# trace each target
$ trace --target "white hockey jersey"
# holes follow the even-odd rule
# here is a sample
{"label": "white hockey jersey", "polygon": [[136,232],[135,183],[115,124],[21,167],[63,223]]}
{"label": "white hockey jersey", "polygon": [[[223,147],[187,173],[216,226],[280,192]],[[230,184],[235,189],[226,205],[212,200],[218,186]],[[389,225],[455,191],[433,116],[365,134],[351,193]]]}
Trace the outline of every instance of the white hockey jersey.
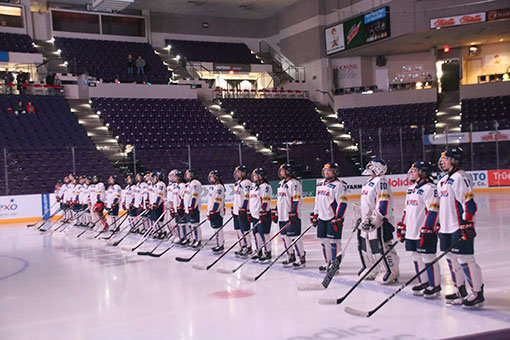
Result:
{"label": "white hockey jersey", "polygon": [[252,184],[250,180],[245,179],[241,181],[237,181],[234,185],[233,209],[233,214],[238,216],[240,208],[248,209],[249,200],[250,196],[250,192]]}
{"label": "white hockey jersey", "polygon": [[439,201],[436,186],[429,182],[415,183],[409,187],[406,194],[405,208],[402,221],[406,226],[406,233],[405,238],[411,240],[418,240],[420,237],[420,231],[422,227],[427,227],[432,228],[436,225],[439,208]]}
{"label": "white hockey jersey", "polygon": [[174,205],[175,200],[174,196],[174,192],[176,185],[176,183],[170,182],[166,187],[166,209],[171,210],[175,210]]}
{"label": "white hockey jersey", "polygon": [[388,219],[391,224],[393,222],[392,192],[386,177],[384,176],[379,176],[370,179],[362,186],[361,199],[360,198],[361,208],[361,219],[363,220],[372,214],[373,210],[378,210],[381,215]]}
{"label": "white hockey jersey", "polygon": [[458,230],[460,225],[473,220],[477,209],[474,199],[473,186],[471,176],[466,173],[461,169],[450,175],[446,175],[440,179],[437,186],[439,197],[439,203],[440,207],[439,214],[439,222],[441,226],[440,233],[452,233]]}
{"label": "white hockey jersey", "polygon": [[57,200],[59,200],[63,202],[64,189],[64,185],[63,184],[58,187],[58,189],[56,186],[54,193],[56,197]]}
{"label": "white hockey jersey", "polygon": [[106,193],[106,206],[107,208],[111,208],[116,204],[118,205],[120,202],[122,189],[121,189],[120,185],[116,184],[112,185],[110,185]]}
{"label": "white hockey jersey", "polygon": [[91,203],[95,202],[96,193],[95,184],[90,184],[88,187],[88,200],[89,204],[93,204]]}
{"label": "white hockey jersey", "polygon": [[145,205],[145,196],[147,187],[147,183],[143,182],[139,182],[141,183],[137,183],[133,191],[134,191],[134,204],[135,208],[139,208],[142,207],[142,209]]}
{"label": "white hockey jersey", "polygon": [[174,196],[174,205],[176,208],[185,209],[185,201],[184,201],[187,188],[187,185],[184,183],[178,183],[176,189],[175,187]]}
{"label": "white hockey jersey", "polygon": [[91,202],[93,204],[97,203],[99,201],[105,202],[105,187],[103,183],[101,182],[99,182],[94,185],[95,193],[96,194],[92,197]]}
{"label": "white hockey jersey", "polygon": [[74,194],[73,201],[80,203],[80,195],[83,189],[83,185],[78,183],[77,185],[76,183],[74,190]]}
{"label": "white hockey jersey", "polygon": [[125,205],[126,209],[129,209],[130,205],[133,204],[134,204],[134,191],[135,185],[127,185],[124,190],[122,200],[123,205]]}
{"label": "white hockey jersey", "polygon": [[75,198],[75,196],[74,192],[75,186],[73,183],[70,183],[65,185],[64,198],[64,202],[66,202],[68,204],[72,202]]}
{"label": "white hockey jersey", "polygon": [[292,212],[292,213],[297,212],[299,217],[301,216],[302,194],[302,187],[301,182],[296,179],[292,178],[287,181],[285,180],[281,180],[278,187],[277,198],[277,202],[278,220],[286,223],[289,219],[289,213]]}
{"label": "white hockey jersey", "polygon": [[333,219],[340,219],[344,217],[347,208],[346,183],[337,179],[332,181],[323,180],[321,184],[317,185],[315,202],[314,213],[317,214],[319,219],[326,221]]}
{"label": "white hockey jersey", "polygon": [[253,183],[251,187],[249,199],[249,209],[251,216],[255,219],[260,219],[260,212],[265,211],[271,211],[272,187],[267,183],[257,184]]}
{"label": "white hockey jersey", "polygon": [[188,213],[190,208],[196,209],[200,209],[201,205],[201,200],[202,184],[197,180],[195,179],[190,182],[186,184],[184,199],[185,209],[186,213]]}
{"label": "white hockey jersey", "polygon": [[148,202],[149,203],[153,202],[151,200],[154,194],[154,184],[151,182],[146,182],[145,190],[143,199],[145,204]]}
{"label": "white hockey jersey", "polygon": [[89,204],[89,187],[87,184],[83,184],[80,192],[79,199],[79,203],[83,205]]}
{"label": "white hockey jersey", "polygon": [[223,184],[215,184],[209,188],[207,207],[208,211],[214,211],[220,214],[220,216],[225,216],[225,188]]}
{"label": "white hockey jersey", "polygon": [[159,181],[152,186],[152,190],[150,192],[150,203],[153,205],[158,205],[163,204],[166,199],[166,186],[164,182],[160,181]]}

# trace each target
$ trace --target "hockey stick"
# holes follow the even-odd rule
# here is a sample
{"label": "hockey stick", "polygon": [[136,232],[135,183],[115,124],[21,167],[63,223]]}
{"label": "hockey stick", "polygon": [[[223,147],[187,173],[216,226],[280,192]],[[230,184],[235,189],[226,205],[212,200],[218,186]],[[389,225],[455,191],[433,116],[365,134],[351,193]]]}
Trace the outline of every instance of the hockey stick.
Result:
{"label": "hockey stick", "polygon": [[[35,226],[40,222],[44,220],[44,214],[41,218],[34,223],[32,224],[27,224],[27,228],[30,228]],[[48,211],[51,212],[51,209],[58,203],[60,202],[56,201],[49,207]],[[51,214],[47,220],[52,218],[57,212],[61,210],[61,207],[54,212],[56,213]]]}
{"label": "hockey stick", "polygon": [[332,299],[324,298],[320,299],[319,302],[321,304],[339,304],[343,302],[355,289],[379,264],[384,258],[399,242],[397,239],[381,256],[380,256],[378,260],[373,263],[372,265],[358,281],[350,288],[348,292],[341,297],[336,299]]}
{"label": "hockey stick", "polygon": [[255,281],[257,280],[265,273],[278,261],[280,257],[287,253],[289,249],[290,249],[308,232],[313,226],[314,225],[310,225],[305,231],[291,242],[289,246],[284,249],[284,251],[279,254],[262,272],[258,275],[254,277],[243,275],[241,278],[248,281]]}
{"label": "hockey stick", "polygon": [[154,230],[154,226],[163,218],[165,214],[163,212],[153,224],[152,222],[149,228],[134,246],[122,246],[121,249],[126,250],[133,251],[139,248],[149,237],[152,233],[152,231],[157,232],[161,230],[165,224],[161,226],[156,230]]}
{"label": "hockey stick", "polygon": [[200,270],[208,270],[211,268],[218,262],[227,254],[248,235],[255,229],[255,226],[250,229],[250,230],[243,234],[243,237],[240,238],[233,244],[222,254],[214,261],[210,264],[207,266],[199,265],[195,264],[194,263],[193,268]]}
{"label": "hockey stick", "polygon": [[[154,248],[153,251],[138,255],[147,255],[153,257],[160,257],[177,245],[179,244],[177,243],[175,243],[173,244],[162,252],[158,254],[154,254],[153,252],[157,247]],[[187,233],[181,238],[184,239],[185,239],[195,231],[197,227],[204,223],[204,222],[208,220],[204,220],[204,221],[195,227],[194,227]],[[178,224],[176,224],[176,225],[174,228],[180,225]],[[181,219],[182,220],[184,217],[181,218]],[[177,222],[180,223],[180,222],[181,221]]]}
{"label": "hockey stick", "polygon": [[62,209],[63,211],[62,215],[56,217],[58,218],[52,223],[51,223],[49,227],[45,229],[43,229],[41,228],[45,225],[44,224],[37,228],[42,232],[47,232],[51,230],[57,223],[61,223],[61,224],[57,229],[67,222],[68,221],[61,221],[64,217],[64,215],[72,208],[68,208],[66,209]]}
{"label": "hockey stick", "polygon": [[298,285],[297,289],[301,291],[326,290],[329,286],[329,285],[337,271],[338,271],[343,258],[345,258],[345,254],[348,247],[354,234],[356,233],[358,226],[355,228],[352,232],[341,254],[337,256],[332,264],[328,270],[326,275],[321,283],[302,284]]}
{"label": "hockey stick", "polygon": [[[129,224],[121,230],[120,229],[121,225],[126,221],[129,221],[129,217],[131,217],[129,214],[129,212],[126,212],[124,216],[128,216],[127,217],[124,221],[120,222],[118,227],[116,231],[112,232],[109,236],[105,237],[101,237],[100,239],[104,240],[108,240],[112,238],[115,234],[119,233],[119,234],[121,233],[129,227]],[[98,236],[94,237],[97,238],[97,237]]]}
{"label": "hockey stick", "polygon": [[[117,228],[111,232],[114,234],[118,232],[120,230],[121,226],[127,218],[128,214],[127,211],[123,216],[118,219],[115,224],[117,225]],[[97,238],[105,232],[109,230],[105,229],[101,231],[94,236],[93,239]]]}
{"label": "hockey stick", "polygon": [[[228,270],[223,268],[219,268],[218,267],[217,272],[227,274],[233,274],[246,264],[252,260],[249,258],[246,260],[234,269]],[[291,225],[289,220],[289,222],[277,232],[267,241],[260,247],[260,249],[264,248],[269,243],[284,230],[289,226]]]}
{"label": "hockey stick", "polygon": [[60,217],[56,215],[64,209],[61,207],[59,207],[52,215],[39,226],[37,228],[38,230],[42,230],[42,227],[49,221],[54,217],[56,216],[58,217],[57,220],[61,219],[60,218]]}
{"label": "hockey stick", "polygon": [[[180,222],[186,217],[184,216],[182,216],[176,223],[174,227],[170,230],[169,236],[168,240],[167,238],[162,239],[160,242],[159,241],[156,245],[151,251],[141,251],[137,252],[137,255],[141,255],[143,256],[152,254],[161,244],[169,240],[173,234],[173,231],[178,227]],[[176,218],[174,217],[166,223],[169,223]]]}
{"label": "hockey stick", "polygon": [[[74,227],[75,225],[75,224],[82,215],[89,210],[90,210],[90,207],[87,207],[86,209],[80,212],[70,221],[71,225],[66,225],[62,230],[61,232],[65,232],[69,227]],[[58,228],[52,232],[52,233],[57,231],[60,227]],[[69,222],[67,223],[69,224]],[[86,230],[88,230],[87,228]]]}
{"label": "hockey stick", "polygon": [[310,225],[302,234],[292,241],[288,247],[284,249],[284,251],[279,254],[260,274],[254,277],[243,275],[241,278],[248,281],[255,281],[257,280],[265,273],[278,261],[280,257],[287,253],[289,249],[290,249],[308,232],[313,226],[314,225]]}
{"label": "hockey stick", "polygon": [[128,225],[123,231],[128,228],[131,227],[131,229],[122,237],[118,240],[114,242],[110,245],[115,246],[116,246],[120,244],[129,234],[131,234],[135,227],[137,227],[142,221],[142,217],[144,217],[148,212],[148,210],[144,209],[146,210],[142,211],[138,216],[137,215],[132,226],[130,226]]}
{"label": "hockey stick", "polygon": [[[86,227],[86,229],[77,235],[77,239],[78,238],[88,231],[93,229],[97,223],[101,221],[101,218],[98,218],[98,220],[94,222],[91,226]],[[90,208],[87,208],[84,212],[88,210],[90,210]]]}
{"label": "hockey stick", "polygon": [[180,262],[188,262],[192,260],[202,249],[204,249],[209,242],[230,222],[231,219],[232,221],[233,216],[231,216],[212,236],[202,245],[199,248],[193,255],[187,258],[177,257],[175,259]]}
{"label": "hockey stick", "polygon": [[369,317],[375,313],[383,306],[404,289],[411,283],[430,268],[436,263],[443,257],[452,250],[453,246],[454,247],[464,239],[461,238],[452,245],[438,256],[430,263],[421,270],[414,276],[412,277],[376,307],[369,311],[363,311],[349,307],[350,306],[345,307],[345,312],[352,315],[365,317]]}

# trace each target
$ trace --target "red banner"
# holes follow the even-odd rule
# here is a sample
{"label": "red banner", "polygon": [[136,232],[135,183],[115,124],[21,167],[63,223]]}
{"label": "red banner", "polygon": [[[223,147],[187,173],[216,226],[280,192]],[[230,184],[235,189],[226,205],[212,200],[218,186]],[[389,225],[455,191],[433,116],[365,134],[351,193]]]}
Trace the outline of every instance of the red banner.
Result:
{"label": "red banner", "polygon": [[510,170],[489,170],[488,173],[488,181],[489,187],[498,186],[510,186]]}

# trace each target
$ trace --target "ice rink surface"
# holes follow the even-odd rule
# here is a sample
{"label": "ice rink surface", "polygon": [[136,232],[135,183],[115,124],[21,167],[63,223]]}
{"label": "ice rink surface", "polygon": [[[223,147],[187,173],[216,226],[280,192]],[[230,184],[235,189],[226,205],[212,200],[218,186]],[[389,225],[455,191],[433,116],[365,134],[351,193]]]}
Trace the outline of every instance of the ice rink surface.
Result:
{"label": "ice rink surface", "polygon": [[[285,269],[278,263],[255,283],[242,280],[241,275],[256,275],[266,267],[261,264],[248,264],[234,275],[217,273],[216,268],[232,269],[242,262],[229,254],[208,272],[193,269],[192,264],[209,264],[215,259],[208,247],[189,263],[175,262],[175,256],[190,256],[193,250],[176,247],[160,258],[143,257],[108,245],[104,241],[86,238],[89,232],[80,238],[75,237],[82,229],[75,228],[64,235],[44,235],[21,224],[0,226],[0,340],[47,339],[233,339],[242,340],[381,339],[437,339],[510,327],[510,255],[508,250],[510,211],[510,193],[478,193],[475,198],[478,204],[476,250],[476,256],[484,275],[486,304],[482,310],[467,310],[457,306],[445,306],[443,299],[429,300],[413,296],[408,287],[369,319],[352,316],[344,312],[345,305],[364,310],[372,309],[415,273],[410,258],[399,243],[397,250],[401,258],[399,283],[383,287],[372,281],[362,284],[340,305],[320,305],[317,300],[323,297],[336,298],[342,296],[357,279],[356,274],[360,266],[355,237],[349,247],[340,271],[326,291],[297,291],[299,283],[319,283],[324,276],[318,272],[318,266],[323,262],[319,244],[312,230],[304,237],[308,263],[306,268],[301,270]],[[443,294],[451,292],[451,282],[443,258],[441,264]],[[395,217],[400,218],[404,197],[395,197]],[[344,245],[350,233],[350,211],[348,211],[343,234]],[[235,235],[230,224],[226,229],[226,246],[233,242]],[[302,213],[306,226],[312,205],[306,202]],[[282,250],[282,242],[273,242],[273,257]],[[138,237],[131,237],[121,243],[126,245],[135,243]],[[207,222],[204,228],[204,238],[212,234]],[[147,243],[142,250],[152,249],[154,243]]]}

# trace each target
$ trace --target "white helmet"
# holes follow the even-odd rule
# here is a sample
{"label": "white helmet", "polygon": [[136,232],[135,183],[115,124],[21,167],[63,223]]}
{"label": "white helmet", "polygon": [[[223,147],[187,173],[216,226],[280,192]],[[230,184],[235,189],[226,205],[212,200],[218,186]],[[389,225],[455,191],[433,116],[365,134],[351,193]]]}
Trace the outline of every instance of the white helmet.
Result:
{"label": "white helmet", "polygon": [[377,157],[368,162],[365,169],[362,174],[363,175],[368,175],[381,176],[385,174],[387,170],[387,166],[385,162],[380,158],[377,158]]}

